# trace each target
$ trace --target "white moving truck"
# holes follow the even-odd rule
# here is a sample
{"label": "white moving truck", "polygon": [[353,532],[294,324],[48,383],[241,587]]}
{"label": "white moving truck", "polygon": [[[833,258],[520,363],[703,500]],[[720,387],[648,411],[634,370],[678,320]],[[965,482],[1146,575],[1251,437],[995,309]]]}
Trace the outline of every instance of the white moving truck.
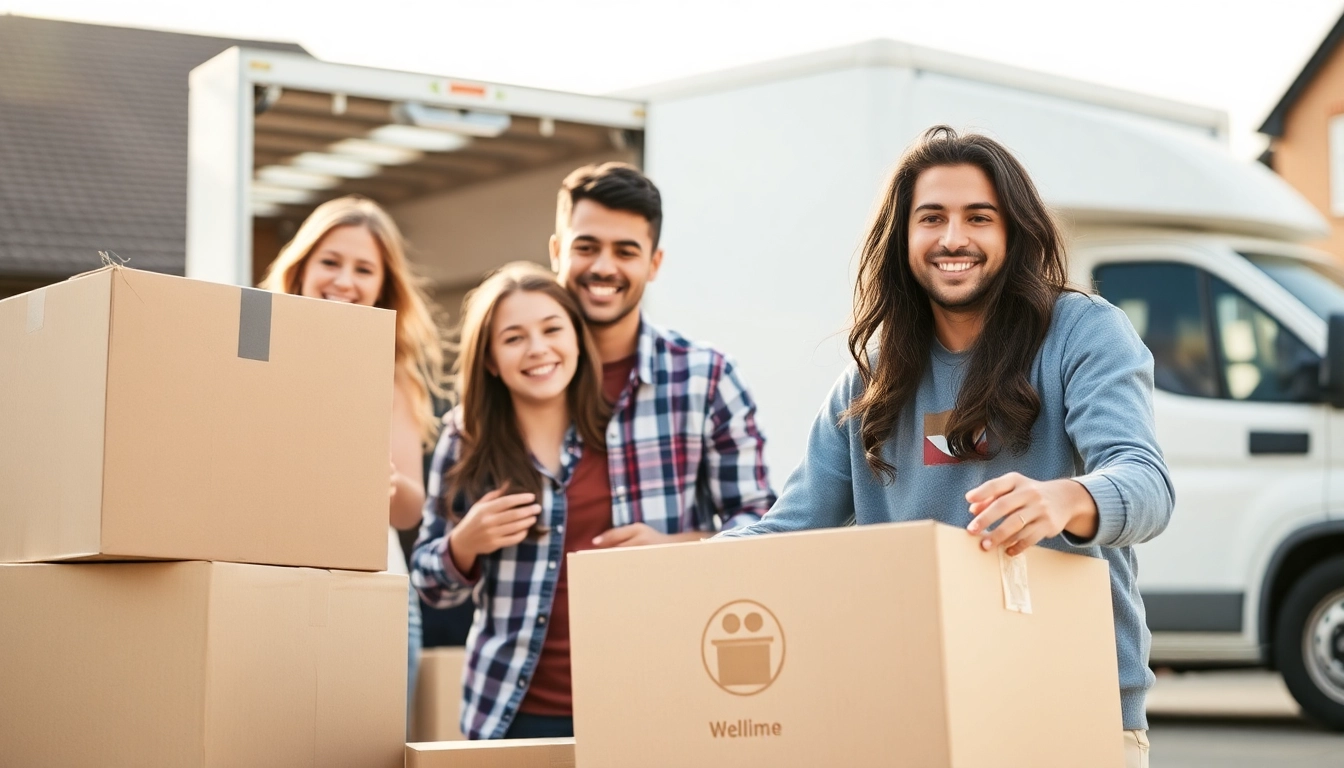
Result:
{"label": "white moving truck", "polygon": [[191,85],[188,275],[231,282],[250,283],[306,209],[338,193],[363,192],[387,204],[417,249],[417,259],[447,306],[491,267],[517,258],[544,260],[558,182],[569,169],[589,160],[622,159],[641,164],[664,192],[667,259],[646,303],[650,318],[733,353],[757,398],[777,487],[801,456],[809,423],[843,366],[856,252],[875,199],[902,148],[932,123],[984,130],[1015,150],[1069,228],[1072,277],[1124,309],[1154,353],[1158,433],[1176,484],[1176,510],[1166,534],[1139,549],[1140,581],[1154,635],[1154,666],[1262,665],[1278,669],[1307,714],[1344,730],[1344,410],[1344,314],[1344,280],[1331,258],[1297,244],[1324,234],[1324,223],[1305,201],[1265,168],[1229,156],[1223,113],[886,41],[876,41],[602,98],[323,63],[302,56],[234,49],[195,70]]}

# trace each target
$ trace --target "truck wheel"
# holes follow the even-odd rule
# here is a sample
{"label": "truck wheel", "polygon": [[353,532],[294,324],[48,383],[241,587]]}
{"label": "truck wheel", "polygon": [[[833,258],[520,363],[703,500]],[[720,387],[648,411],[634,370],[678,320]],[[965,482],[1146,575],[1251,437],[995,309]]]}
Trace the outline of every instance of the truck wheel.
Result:
{"label": "truck wheel", "polygon": [[1331,729],[1344,731],[1344,557],[1335,557],[1313,567],[1292,586],[1284,601],[1275,632],[1275,658],[1287,687],[1308,716]]}

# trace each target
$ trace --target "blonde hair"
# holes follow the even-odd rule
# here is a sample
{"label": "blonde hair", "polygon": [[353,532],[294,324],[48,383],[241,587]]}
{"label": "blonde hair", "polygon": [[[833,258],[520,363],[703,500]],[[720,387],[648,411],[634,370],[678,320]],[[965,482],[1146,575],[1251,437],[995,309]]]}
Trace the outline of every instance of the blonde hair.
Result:
{"label": "blonde hair", "polygon": [[432,446],[439,426],[431,400],[433,396],[443,397],[444,343],[431,311],[431,303],[417,284],[405,254],[404,239],[392,218],[373,201],[357,196],[346,196],[323,203],[312,212],[269,267],[259,287],[275,292],[297,295],[301,293],[303,276],[308,259],[325,237],[334,229],[345,226],[362,227],[371,233],[379,245],[384,265],[383,284],[374,306],[392,310],[396,313],[395,368],[397,376],[411,385],[412,407],[420,429],[422,442],[427,447]]}

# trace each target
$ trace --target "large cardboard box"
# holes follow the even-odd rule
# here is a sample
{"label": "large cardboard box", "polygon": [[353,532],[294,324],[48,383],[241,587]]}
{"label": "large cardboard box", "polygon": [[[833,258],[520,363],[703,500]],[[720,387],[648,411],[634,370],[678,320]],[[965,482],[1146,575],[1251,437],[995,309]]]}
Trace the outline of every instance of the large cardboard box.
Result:
{"label": "large cardboard box", "polygon": [[[533,739],[423,743],[407,743],[405,755],[405,768],[575,768],[575,738],[556,739]],[[640,759],[626,760],[627,767],[644,765]]]}
{"label": "large cardboard box", "polygon": [[411,717],[411,740],[418,742],[439,742],[465,739],[460,729],[460,716],[463,687],[463,669],[466,658],[466,649],[460,646],[427,648],[422,651]]}
{"label": "large cardboard box", "polygon": [[1115,768],[1123,765],[1122,726],[1107,562],[1035,547],[1017,560],[982,551],[964,530],[927,522],[828,530],[695,544],[578,553],[570,557],[572,664],[577,760],[581,768],[640,766],[918,766],[922,768]]}
{"label": "large cardboard box", "polygon": [[387,568],[388,447],[393,379],[394,313],[119,268],[108,268],[0,302],[0,562],[25,562],[91,559],[193,559],[371,570]]}
{"label": "large cardboard box", "polygon": [[404,576],[204,562],[0,565],[0,763],[9,766],[236,766],[391,768],[402,765],[405,740],[406,580]]}

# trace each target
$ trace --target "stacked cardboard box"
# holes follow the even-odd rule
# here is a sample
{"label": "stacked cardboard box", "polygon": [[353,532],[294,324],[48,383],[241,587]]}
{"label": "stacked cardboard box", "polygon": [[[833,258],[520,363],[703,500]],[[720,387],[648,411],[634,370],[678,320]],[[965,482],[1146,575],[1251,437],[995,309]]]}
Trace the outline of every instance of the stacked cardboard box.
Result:
{"label": "stacked cardboard box", "polygon": [[0,560],[0,751],[13,765],[396,766],[402,763],[405,728],[406,579],[385,571],[394,317],[388,312],[109,267],[0,303]]}
{"label": "stacked cardboard box", "polygon": [[463,670],[466,659],[466,648],[459,646],[425,648],[422,652],[411,715],[410,734],[412,740],[418,742],[436,742],[464,740],[460,728]]}

